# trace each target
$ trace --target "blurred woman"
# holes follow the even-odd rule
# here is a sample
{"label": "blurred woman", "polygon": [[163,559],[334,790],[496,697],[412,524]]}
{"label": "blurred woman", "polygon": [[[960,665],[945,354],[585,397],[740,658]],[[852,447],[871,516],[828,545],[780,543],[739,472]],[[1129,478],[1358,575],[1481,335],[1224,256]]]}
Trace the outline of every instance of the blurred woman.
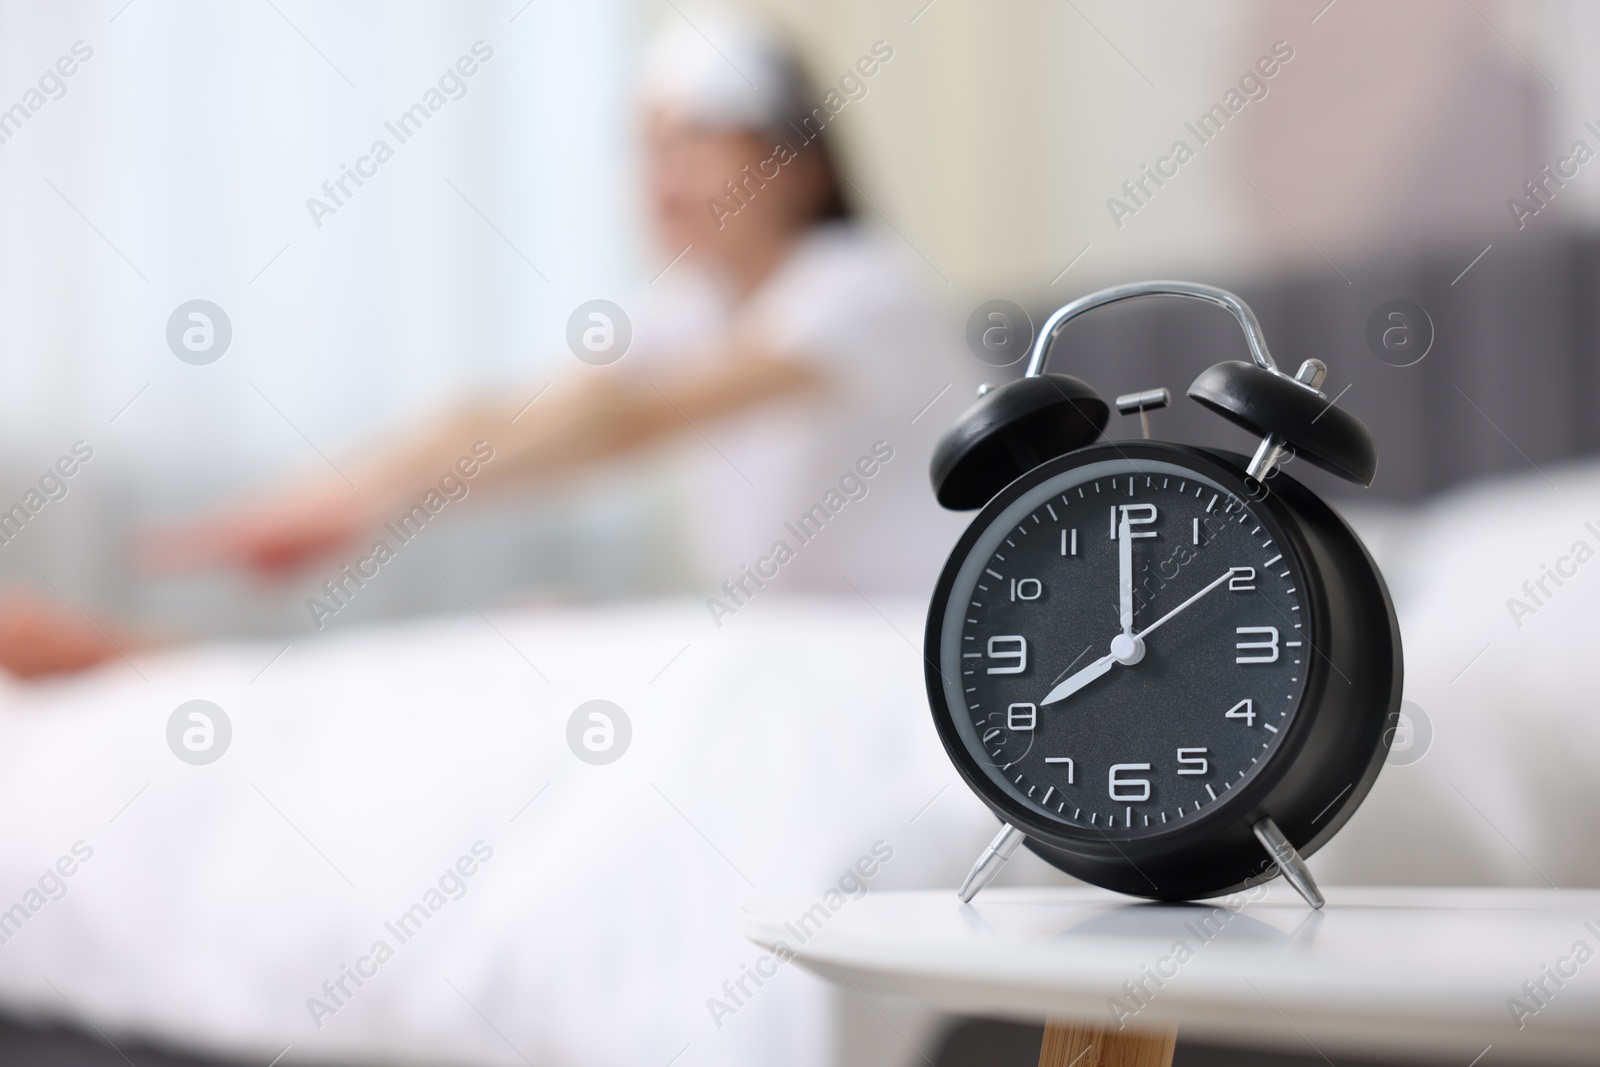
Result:
{"label": "blurred woman", "polygon": [[[957,370],[914,263],[903,249],[857,226],[830,143],[834,117],[894,56],[883,41],[844,74],[846,94],[812,90],[785,38],[751,17],[698,11],[658,37],[646,53],[642,80],[645,192],[662,259],[671,263],[633,306],[631,344],[616,363],[576,366],[530,404],[494,400],[469,406],[340,465],[350,479],[318,473],[169,533],[154,546],[163,566],[229,565],[276,575],[370,543],[370,535],[420,500],[474,443],[485,442],[495,457],[475,474],[475,486],[549,483],[677,441],[691,468],[679,507],[713,621],[735,613],[770,581],[789,589],[926,589],[955,533],[931,502],[924,476],[929,439],[949,409],[919,417],[956,384]],[[116,654],[75,616],[54,617],[34,602],[0,654],[0,664],[28,674],[75,667]],[[608,316],[594,321],[613,340],[622,327]],[[41,655],[45,645],[71,654]]]}

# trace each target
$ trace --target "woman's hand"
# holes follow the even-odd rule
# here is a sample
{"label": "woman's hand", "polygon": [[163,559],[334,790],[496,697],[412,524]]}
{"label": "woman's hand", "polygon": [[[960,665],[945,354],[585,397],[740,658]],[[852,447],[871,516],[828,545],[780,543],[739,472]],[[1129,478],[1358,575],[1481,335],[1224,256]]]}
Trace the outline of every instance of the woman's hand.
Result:
{"label": "woman's hand", "polygon": [[317,478],[293,483],[194,520],[147,535],[140,554],[146,566],[161,572],[220,565],[242,567],[264,577],[281,576],[350,547],[361,535],[380,524],[379,508],[370,503],[370,498],[339,478]]}
{"label": "woman's hand", "polygon": [[12,592],[0,596],[0,667],[20,678],[31,679],[85,670],[119,655],[119,645],[126,651],[137,643],[106,624],[99,629],[70,609],[59,608],[33,594]]}

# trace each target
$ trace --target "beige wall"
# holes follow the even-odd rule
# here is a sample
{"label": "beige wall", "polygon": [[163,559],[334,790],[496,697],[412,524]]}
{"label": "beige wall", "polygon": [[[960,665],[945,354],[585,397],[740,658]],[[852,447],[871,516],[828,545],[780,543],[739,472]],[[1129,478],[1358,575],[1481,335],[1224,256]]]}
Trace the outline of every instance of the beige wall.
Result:
{"label": "beige wall", "polygon": [[[877,78],[871,95],[839,125],[850,155],[872,200],[947,278],[960,300],[1002,295],[1041,300],[1127,268],[1154,248],[1214,247],[1221,226],[1207,213],[1175,212],[1158,228],[1111,230],[1103,201],[1128,175],[1126,164],[1164,143],[1147,133],[1190,83],[1207,84],[1238,16],[1238,3],[1220,3],[1188,33],[1193,45],[1167,55],[1156,15],[1119,8],[1105,14],[1080,6],[1158,87],[1153,88],[1069,5],[1048,0],[1014,0],[997,4],[938,0],[918,15],[919,3],[790,0],[773,4],[812,51],[819,76],[844,66],[875,38],[895,45],[896,61]],[[1051,290],[1051,283],[1087,245],[1091,250]],[[1203,177],[1188,195],[1205,196]]]}
{"label": "beige wall", "polygon": [[[837,125],[856,182],[899,231],[946,279],[958,303],[994,296],[1041,302],[1110,281],[1140,276],[1211,275],[1290,265],[1316,270],[1378,256],[1395,244],[1512,239],[1505,202],[1585,113],[1581,90],[1596,83],[1593,65],[1574,41],[1600,17],[1579,2],[1536,5],[1480,0],[1475,7],[1452,0],[1339,0],[1312,23],[1323,4],[1281,0],[1221,0],[1204,3],[1110,3],[1105,0],[937,0],[918,15],[919,0],[747,0],[774,12],[796,31],[819,79],[835,78],[877,38],[894,45],[896,58],[873,80],[869,97],[848,107]],[[1269,84],[1266,98],[1247,104],[1215,141],[1201,146],[1183,127],[1217,101],[1277,39],[1289,41],[1296,55]],[[1196,158],[1118,229],[1105,201],[1180,138],[1196,147]],[[1600,208],[1599,165],[1587,191],[1576,189],[1558,213],[1577,223]],[[1065,278],[1057,275],[1087,245],[1090,250]],[[1545,77],[1574,91],[1551,90]]]}

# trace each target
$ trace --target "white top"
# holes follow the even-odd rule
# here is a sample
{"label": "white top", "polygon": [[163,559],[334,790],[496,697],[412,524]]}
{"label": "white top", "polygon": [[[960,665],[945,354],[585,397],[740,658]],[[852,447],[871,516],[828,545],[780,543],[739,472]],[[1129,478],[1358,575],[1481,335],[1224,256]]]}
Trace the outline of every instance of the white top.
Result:
{"label": "white top", "polygon": [[[976,368],[952,351],[961,336],[927,295],[920,266],[893,240],[844,223],[815,228],[765,283],[741,306],[717,279],[684,261],[652,288],[624,365],[646,378],[685,367],[745,336],[783,356],[816,366],[831,387],[827,396],[762,405],[759,409],[699,425],[682,443],[686,486],[684,512],[701,577],[713,586],[768,557],[779,540],[795,552],[777,580],[785,589],[881,589],[927,592],[965,520],[936,506],[926,473],[934,439],[971,400]],[[801,518],[820,505],[828,515],[803,526]]]}
{"label": "white top", "polygon": [[988,889],[966,906],[950,891],[874,892],[800,925],[817,900],[745,909],[745,934],[770,950],[786,944],[801,965],[837,982],[916,995],[953,1011],[1154,1027],[1176,1024],[1185,1036],[1273,1046],[1313,1057],[1339,1053],[1426,1053],[1466,1065],[1494,1044],[1494,1063],[1594,1063],[1600,1043],[1600,891],[1327,888],[1328,907],[1313,913],[1285,885],[1274,883],[1249,892],[1250,902],[1156,905],[1093,889]]}

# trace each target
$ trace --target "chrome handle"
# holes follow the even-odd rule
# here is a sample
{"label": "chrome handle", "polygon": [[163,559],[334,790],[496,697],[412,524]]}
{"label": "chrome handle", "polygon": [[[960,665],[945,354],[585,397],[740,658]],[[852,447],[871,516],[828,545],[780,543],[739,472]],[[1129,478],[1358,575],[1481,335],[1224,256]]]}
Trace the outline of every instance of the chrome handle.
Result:
{"label": "chrome handle", "polygon": [[1067,322],[1092,310],[1130,299],[1157,296],[1191,298],[1225,308],[1236,318],[1245,336],[1253,360],[1259,367],[1281,374],[1270,353],[1257,318],[1247,304],[1235,294],[1216,287],[1184,281],[1147,281],[1112,287],[1087,295],[1061,307],[1046,320],[1036,340],[1026,373],[1027,377],[1037,376],[1043,371],[1056,335]]}

